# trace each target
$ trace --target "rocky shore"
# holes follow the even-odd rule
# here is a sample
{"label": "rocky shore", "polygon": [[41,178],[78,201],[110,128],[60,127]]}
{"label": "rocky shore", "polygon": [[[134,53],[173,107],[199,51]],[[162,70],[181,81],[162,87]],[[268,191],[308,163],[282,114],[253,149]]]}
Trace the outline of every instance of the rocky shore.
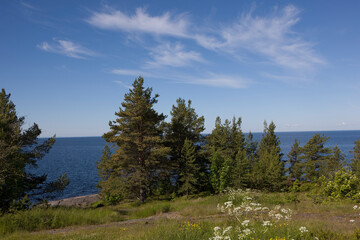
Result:
{"label": "rocky shore", "polygon": [[57,206],[63,206],[70,207],[74,206],[79,207],[85,207],[90,205],[95,202],[99,200],[99,198],[98,194],[91,194],[93,195],[88,195],[75,197],[62,199],[48,202],[49,205],[54,207]]}

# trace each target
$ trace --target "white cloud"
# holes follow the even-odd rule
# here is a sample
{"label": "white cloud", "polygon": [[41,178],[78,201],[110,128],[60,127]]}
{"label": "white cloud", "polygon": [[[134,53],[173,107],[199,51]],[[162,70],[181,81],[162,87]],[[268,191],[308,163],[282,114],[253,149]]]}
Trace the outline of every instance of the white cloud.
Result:
{"label": "white cloud", "polygon": [[300,20],[299,16],[299,11],[296,7],[289,5],[280,11],[275,10],[271,16],[265,17],[253,16],[252,12],[242,15],[239,20],[228,26],[222,28],[217,36],[195,35],[197,42],[204,47],[215,50],[228,52],[240,57],[249,53],[264,57],[269,62],[281,67],[293,70],[311,70],[314,65],[325,63],[323,59],[315,54],[312,43],[303,40],[292,30],[293,26]]}
{"label": "white cloud", "polygon": [[343,121],[344,122],[339,123],[338,126],[347,126],[347,123]]}
{"label": "white cloud", "polygon": [[185,81],[190,84],[203,85],[215,87],[228,88],[247,88],[247,85],[248,87],[250,81],[247,80],[241,77],[233,76],[220,75],[214,74],[210,74],[209,77],[201,78],[187,78],[191,80],[182,79]]}
{"label": "white cloud", "polygon": [[129,89],[133,89],[133,86],[129,85],[126,84],[121,81],[117,81],[119,80],[113,82],[125,88]]}
{"label": "white cloud", "polygon": [[223,75],[212,73],[205,73],[206,76],[183,75],[174,73],[173,74],[169,73],[164,75],[160,75],[157,70],[156,72],[151,71],[145,72],[141,70],[127,69],[115,69],[110,72],[117,75],[132,76],[136,76],[136,77],[140,75],[145,77],[149,77],[161,79],[165,79],[179,83],[180,83],[209,86],[213,87],[230,88],[235,88],[237,89],[242,88],[246,88],[253,82],[240,76]]}
{"label": "white cloud", "polygon": [[172,16],[167,12],[160,16],[151,16],[142,8],[138,8],[135,14],[131,16],[127,15],[121,11],[117,11],[111,10],[107,12],[94,12],[87,22],[94,26],[104,29],[116,30],[120,30],[130,32],[144,32],[154,34],[170,35],[173,36],[183,37],[187,35],[188,22],[184,14],[176,16]]}
{"label": "white cloud", "polygon": [[94,56],[97,54],[92,51],[80,45],[67,40],[58,40],[54,39],[54,43],[50,44],[48,42],[44,42],[36,46],[39,48],[44,51],[61,54],[70,57],[74,58],[83,59],[87,57],[88,56]]}
{"label": "white cloud", "polygon": [[154,60],[147,62],[145,67],[149,68],[165,66],[177,67],[181,67],[186,66],[194,62],[205,62],[200,53],[193,51],[185,51],[184,46],[178,43],[174,45],[169,43],[161,45],[151,51],[150,54]]}

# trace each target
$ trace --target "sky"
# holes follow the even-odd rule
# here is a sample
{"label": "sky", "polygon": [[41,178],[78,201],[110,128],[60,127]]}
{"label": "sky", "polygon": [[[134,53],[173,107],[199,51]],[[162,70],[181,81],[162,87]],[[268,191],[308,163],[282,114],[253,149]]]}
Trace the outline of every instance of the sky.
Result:
{"label": "sky", "polygon": [[195,1],[167,1],[163,0],[141,1],[136,0],[110,1],[67,0],[62,1],[34,0],[1,1],[0,15],[0,87],[11,93],[11,100],[15,103],[18,115],[26,117],[25,128],[36,122],[42,130],[42,137],[100,136],[109,130],[108,122],[116,119],[114,114],[119,108],[134,79],[141,75],[145,80],[145,85],[160,95],[154,109],[168,116],[166,121],[170,121],[170,111],[177,98],[190,99],[198,115],[205,117],[205,133],[211,133],[217,115],[223,120],[241,116],[243,132],[262,132],[264,120],[276,123],[276,131],[360,130],[360,1],[317,1],[217,1],[213,0]]}

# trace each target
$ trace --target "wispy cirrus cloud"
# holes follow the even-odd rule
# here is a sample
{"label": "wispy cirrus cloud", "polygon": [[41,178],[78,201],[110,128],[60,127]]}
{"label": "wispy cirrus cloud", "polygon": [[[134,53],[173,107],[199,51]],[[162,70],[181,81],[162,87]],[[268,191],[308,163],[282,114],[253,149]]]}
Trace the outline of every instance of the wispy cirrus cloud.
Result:
{"label": "wispy cirrus cloud", "polygon": [[217,74],[209,74],[209,76],[207,77],[191,77],[182,79],[187,83],[190,84],[203,85],[215,87],[228,88],[235,88],[239,89],[242,88],[246,88],[250,85],[250,81],[242,77],[238,76],[225,75]]}
{"label": "wispy cirrus cloud", "polygon": [[138,70],[130,69],[115,69],[111,71],[111,73],[119,75],[129,76],[136,77],[140,75],[148,77],[153,77],[165,79],[170,79],[175,82],[188,84],[209,86],[213,87],[230,88],[236,88],[238,89],[243,88],[247,88],[252,82],[251,80],[244,78],[240,76],[232,75],[223,75],[210,72],[206,73],[201,76],[187,75],[175,74],[171,75],[163,76],[159,74],[151,72],[145,72],[139,69]]}
{"label": "wispy cirrus cloud", "polygon": [[124,13],[120,11],[113,10],[109,10],[105,12],[93,12],[92,16],[88,19],[86,21],[90,24],[99,28],[113,30],[118,30],[130,32],[144,32],[154,34],[175,36],[179,37],[183,37],[187,36],[187,29],[189,24],[184,14],[176,16],[172,16],[168,11],[162,15],[158,16],[151,16],[142,8],[137,8],[135,14],[131,16]]}
{"label": "wispy cirrus cloud", "polygon": [[53,43],[43,42],[40,44],[36,46],[43,51],[55,53],[67,56],[72,58],[83,59],[90,56],[94,56],[98,55],[94,52],[78,44],[71,41],[65,40],[58,40],[54,39]]}
{"label": "wispy cirrus cloud", "polygon": [[180,67],[189,65],[194,62],[205,62],[200,53],[193,51],[186,51],[183,45],[179,43],[174,44],[166,43],[151,50],[150,55],[154,60],[146,62],[145,68],[155,68],[163,66]]}
{"label": "wispy cirrus cloud", "polygon": [[200,45],[206,48],[221,51],[225,51],[234,55],[241,57],[251,54],[255,54],[258,59],[262,57],[268,62],[281,67],[292,70],[311,70],[316,65],[326,63],[323,59],[317,55],[313,49],[314,44],[310,42],[301,39],[299,35],[293,29],[294,25],[300,21],[299,15],[300,11],[294,5],[289,5],[280,10],[277,9],[269,16],[262,17],[258,16],[253,16],[252,12],[244,14],[237,20],[227,26],[222,27],[216,36],[195,35],[195,38]]}

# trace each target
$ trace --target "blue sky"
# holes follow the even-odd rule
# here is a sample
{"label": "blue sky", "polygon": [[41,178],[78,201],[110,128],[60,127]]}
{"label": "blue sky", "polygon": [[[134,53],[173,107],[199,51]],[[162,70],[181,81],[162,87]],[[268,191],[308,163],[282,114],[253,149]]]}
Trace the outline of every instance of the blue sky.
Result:
{"label": "blue sky", "polygon": [[26,124],[38,123],[43,132],[42,136],[99,136],[108,130],[108,120],[114,120],[124,96],[136,76],[143,75],[146,86],[153,86],[153,92],[160,94],[156,110],[168,115],[177,98],[191,99],[198,114],[205,117],[206,132],[211,132],[216,116],[220,116],[223,120],[234,116],[243,118],[243,131],[263,131],[263,120],[274,121],[278,131],[349,130],[360,130],[360,27],[360,1],[208,1],[45,1],[2,1],[0,11],[0,86],[11,94],[19,115],[26,116]]}

